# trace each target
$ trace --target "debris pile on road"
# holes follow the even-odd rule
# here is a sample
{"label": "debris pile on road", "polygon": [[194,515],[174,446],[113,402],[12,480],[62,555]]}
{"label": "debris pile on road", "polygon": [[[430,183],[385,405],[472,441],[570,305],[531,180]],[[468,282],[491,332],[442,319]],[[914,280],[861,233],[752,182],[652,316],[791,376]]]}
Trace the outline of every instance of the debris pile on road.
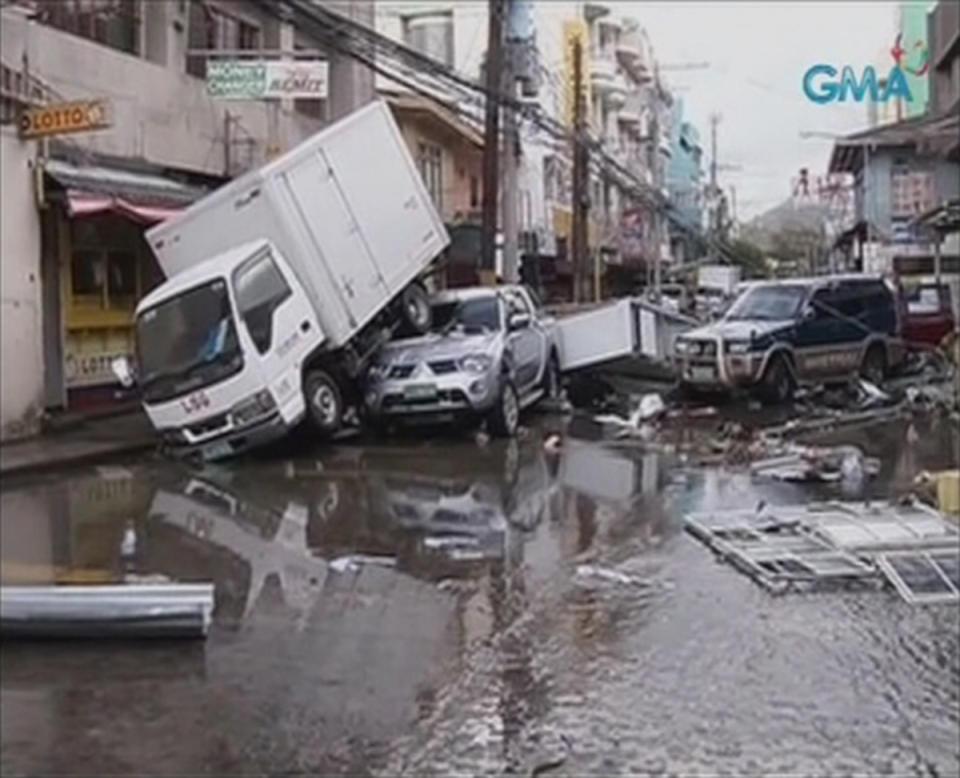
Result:
{"label": "debris pile on road", "polygon": [[754,462],[750,465],[751,473],[756,476],[773,478],[777,480],[805,482],[862,482],[865,478],[875,477],[880,469],[880,462],[877,458],[866,457],[861,449],[855,446],[816,447],[787,444],[782,454]]}
{"label": "debris pile on road", "polygon": [[821,589],[842,584],[876,584],[886,579],[906,601],[913,604],[960,603],[960,552],[958,531],[941,513],[913,499],[898,503],[880,504],[827,503],[804,506],[761,506],[755,511],[722,511],[688,515],[684,524],[687,531],[714,551],[724,561],[729,562],[773,593]]}

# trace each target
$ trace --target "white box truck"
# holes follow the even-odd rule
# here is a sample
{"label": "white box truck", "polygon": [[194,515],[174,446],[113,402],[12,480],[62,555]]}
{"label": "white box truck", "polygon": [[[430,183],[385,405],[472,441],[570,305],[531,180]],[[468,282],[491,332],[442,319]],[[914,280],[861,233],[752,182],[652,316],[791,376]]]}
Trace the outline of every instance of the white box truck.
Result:
{"label": "white box truck", "polygon": [[430,329],[430,302],[419,278],[450,240],[386,104],[378,100],[330,126],[277,159],[226,184],[178,215],[146,232],[146,237],[168,279],[140,301],[136,309],[137,367],[118,359],[113,369],[124,384],[137,383],[147,415],[172,448],[200,452],[206,459],[220,458],[281,436],[306,417],[326,437],[338,431],[348,408],[359,407],[359,381],[368,361],[400,325],[420,334]]}

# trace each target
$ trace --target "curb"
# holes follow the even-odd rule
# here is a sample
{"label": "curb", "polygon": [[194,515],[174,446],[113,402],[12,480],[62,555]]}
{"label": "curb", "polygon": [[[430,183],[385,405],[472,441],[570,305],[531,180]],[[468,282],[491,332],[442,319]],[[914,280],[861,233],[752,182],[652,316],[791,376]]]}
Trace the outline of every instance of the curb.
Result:
{"label": "curb", "polygon": [[56,457],[50,457],[8,466],[0,462],[0,478],[6,479],[26,475],[34,475],[64,468],[72,468],[96,462],[109,460],[120,456],[140,453],[157,447],[159,442],[154,436],[150,438],[132,441],[74,454]]}

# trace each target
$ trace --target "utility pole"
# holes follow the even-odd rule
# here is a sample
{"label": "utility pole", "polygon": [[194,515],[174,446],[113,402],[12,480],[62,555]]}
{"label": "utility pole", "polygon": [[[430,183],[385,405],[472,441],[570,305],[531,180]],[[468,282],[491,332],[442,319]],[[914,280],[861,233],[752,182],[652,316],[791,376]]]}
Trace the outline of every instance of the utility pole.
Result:
{"label": "utility pole", "polygon": [[589,204],[588,195],[588,162],[587,151],[584,139],[584,115],[585,111],[583,87],[583,54],[580,38],[576,37],[573,43],[574,135],[573,143],[572,244],[573,272],[573,302],[579,302],[586,255]]}
{"label": "utility pole", "polygon": [[499,100],[502,84],[502,59],[503,21],[505,0],[488,0],[488,42],[486,60],[486,93],[483,165],[482,220],[481,252],[482,266],[496,269],[496,239],[498,220],[498,203],[499,173],[498,166],[499,144]]}
{"label": "utility pole", "polygon": [[716,257],[714,245],[718,236],[719,226],[718,222],[719,216],[719,204],[717,174],[717,126],[720,120],[720,114],[715,113],[710,115],[711,135],[711,157],[710,180],[710,200],[711,206],[709,235],[712,239],[709,246],[710,259],[715,261]]}
{"label": "utility pole", "polygon": [[231,135],[231,129],[232,117],[229,111],[225,109],[224,116],[223,138],[224,146],[224,174],[226,178],[231,178],[231,146],[232,142]]}
{"label": "utility pole", "polygon": [[[504,176],[502,205],[503,209],[503,275],[506,283],[515,283],[519,282],[518,239],[518,170],[519,142],[516,112],[507,106],[504,110],[504,153],[503,162]],[[517,47],[513,40],[515,31],[511,30],[508,36],[507,51],[503,66],[505,93],[511,98],[516,96],[516,81],[514,67]],[[506,14],[509,19],[511,0],[504,0]]]}

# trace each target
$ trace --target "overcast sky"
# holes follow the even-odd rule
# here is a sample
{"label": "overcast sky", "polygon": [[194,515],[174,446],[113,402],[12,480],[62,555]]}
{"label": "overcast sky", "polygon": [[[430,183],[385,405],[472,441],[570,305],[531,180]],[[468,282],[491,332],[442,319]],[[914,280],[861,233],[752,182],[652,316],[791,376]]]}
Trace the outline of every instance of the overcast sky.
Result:
{"label": "overcast sky", "polygon": [[611,2],[615,13],[636,18],[647,30],[658,61],[669,65],[687,62],[710,62],[710,69],[686,72],[669,70],[663,74],[670,85],[688,87],[680,92],[687,116],[699,129],[705,153],[709,155],[709,115],[716,111],[723,116],[718,128],[718,159],[723,164],[742,165],[743,171],[721,173],[720,179],[725,188],[735,185],[739,219],[747,219],[782,201],[789,193],[792,179],[804,165],[814,174],[825,172],[832,141],[821,139],[801,140],[800,130],[847,133],[867,127],[866,104],[850,102],[825,105],[810,103],[802,91],[802,77],[807,68],[816,63],[853,66],[859,74],[867,64],[893,63],[885,53],[892,47],[895,34],[896,4],[892,2],[761,1],[747,2],[650,2]]}

